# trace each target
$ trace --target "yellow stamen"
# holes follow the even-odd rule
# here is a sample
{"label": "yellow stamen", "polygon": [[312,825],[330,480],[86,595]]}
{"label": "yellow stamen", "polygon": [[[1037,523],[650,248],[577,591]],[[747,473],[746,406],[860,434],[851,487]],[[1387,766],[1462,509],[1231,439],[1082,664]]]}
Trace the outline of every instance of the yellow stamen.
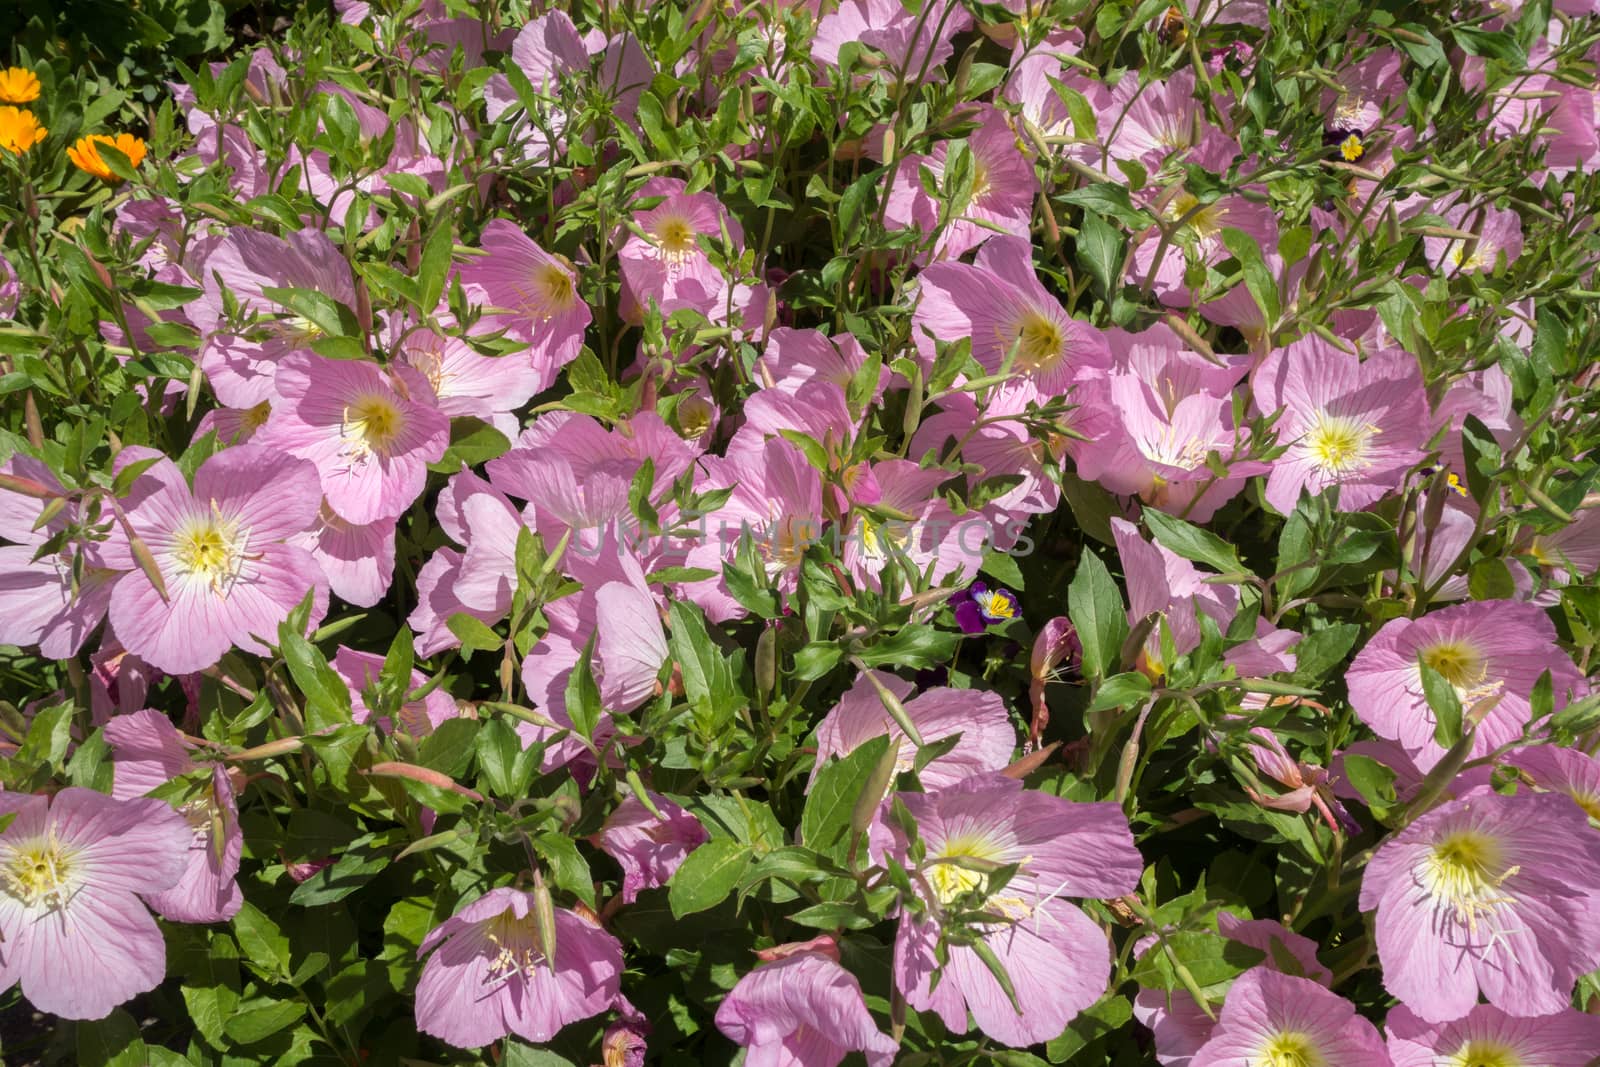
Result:
{"label": "yellow stamen", "polygon": [[345,454],[357,462],[363,462],[374,454],[385,455],[399,436],[404,424],[404,417],[396,404],[384,395],[374,393],[361,397],[345,408],[341,430],[346,445]]}
{"label": "yellow stamen", "polygon": [[1324,413],[1306,435],[1302,446],[1310,455],[1313,461],[1325,474],[1344,475],[1364,470],[1373,464],[1370,455],[1371,439],[1381,433],[1376,426],[1343,416],[1335,416]]}
{"label": "yellow stamen", "polygon": [[1345,161],[1354,163],[1362,158],[1365,153],[1365,146],[1359,134],[1351,133],[1339,145],[1341,155]]}
{"label": "yellow stamen", "polygon": [[1296,1032],[1280,1032],[1272,1037],[1262,1050],[1259,1059],[1251,1067],[1324,1067],[1326,1060],[1316,1049],[1312,1040],[1307,1034]]}
{"label": "yellow stamen", "polygon": [[43,905],[52,910],[62,908],[71,897],[76,853],[57,840],[52,832],[14,845],[0,861],[0,888],[27,907]]}
{"label": "yellow stamen", "polygon": [[1533,1067],[1512,1047],[1499,1041],[1474,1039],[1469,1041],[1450,1057],[1440,1061],[1440,1067]]}
{"label": "yellow stamen", "polygon": [[175,531],[171,556],[180,577],[188,582],[203,584],[217,595],[225,595],[238,577],[247,558],[248,531],[241,530],[237,521],[225,518],[213,500],[210,517],[195,516],[188,519]]}
{"label": "yellow stamen", "polygon": [[1518,867],[1506,863],[1501,843],[1494,837],[1481,831],[1468,828],[1447,833],[1434,847],[1421,866],[1421,881],[1434,899],[1451,907],[1462,922],[1475,932],[1478,914],[1491,911],[1498,905],[1513,901],[1501,889],[1502,883],[1518,872]]}

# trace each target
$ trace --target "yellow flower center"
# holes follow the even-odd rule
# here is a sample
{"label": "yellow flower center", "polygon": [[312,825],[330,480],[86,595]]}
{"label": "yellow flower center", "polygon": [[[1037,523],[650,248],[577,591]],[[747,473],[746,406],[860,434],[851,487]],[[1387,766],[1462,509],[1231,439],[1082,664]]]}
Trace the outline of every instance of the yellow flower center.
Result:
{"label": "yellow flower center", "polygon": [[1419,659],[1442,676],[1454,687],[1464,690],[1482,681],[1487,673],[1486,663],[1476,649],[1468,643],[1459,641],[1447,641],[1428,646],[1420,652]]}
{"label": "yellow flower center", "polygon": [[203,585],[218,595],[225,595],[239,574],[247,555],[248,531],[240,531],[238,522],[225,519],[213,503],[211,517],[195,517],[185,521],[175,533],[171,556],[181,579],[190,584]]}
{"label": "yellow flower center", "polygon": [[26,907],[32,907],[43,904],[52,909],[59,909],[67,903],[73,887],[73,869],[75,865],[75,853],[56,840],[52,833],[20,843],[13,847],[0,863],[0,887]]}
{"label": "yellow flower center", "polygon": [[572,277],[562,266],[556,263],[547,263],[539,268],[535,283],[542,298],[546,317],[570,310],[575,303],[576,295]]}
{"label": "yellow flower center", "polygon": [[1369,452],[1372,438],[1380,433],[1376,426],[1347,417],[1322,414],[1307,434],[1303,446],[1317,466],[1325,473],[1331,475],[1343,475],[1363,470],[1371,466],[1372,462]]}
{"label": "yellow flower center", "polygon": [[1500,842],[1492,836],[1479,830],[1469,828],[1450,832],[1434,845],[1421,866],[1422,884],[1435,899],[1452,907],[1459,919],[1475,930],[1477,915],[1512,900],[1501,889],[1501,884],[1520,869],[1506,863]]}
{"label": "yellow flower center", "polygon": [[1350,133],[1339,145],[1340,152],[1344,160],[1352,163],[1361,159],[1365,153],[1365,147],[1360,135],[1356,133]]}
{"label": "yellow flower center", "polygon": [[404,418],[398,407],[388,398],[379,394],[370,394],[359,399],[345,409],[341,433],[346,445],[346,455],[357,461],[364,461],[374,454],[385,455],[395,442],[404,426]]}
{"label": "yellow flower center", "polygon": [[258,429],[268,421],[271,413],[270,403],[266,400],[246,410],[241,419],[241,427],[248,432]]}
{"label": "yellow flower center", "polygon": [[681,260],[694,255],[699,251],[694,230],[687,219],[680,215],[668,215],[657,222],[655,233],[658,243],[664,255],[671,260]]}
{"label": "yellow flower center", "polygon": [[1015,366],[1026,373],[1049,369],[1059,362],[1064,354],[1066,336],[1061,327],[1040,311],[1030,310],[1025,313],[1017,327],[1015,341],[1017,352],[1015,359]]}
{"label": "yellow flower center", "polygon": [[1196,197],[1185,192],[1177,195],[1169,202],[1165,213],[1167,221],[1174,222],[1187,218],[1184,225],[1192,236],[1203,242],[1213,239],[1219,235],[1223,225],[1223,210],[1214,204],[1195,210],[1200,203]]}
{"label": "yellow flower center", "polygon": [[499,950],[490,963],[484,981],[497,984],[520,974],[530,978],[536,975],[538,969],[545,961],[539,946],[535,921],[531,913],[519,921],[509,909],[488,922],[485,935],[490,943]]}
{"label": "yellow flower center", "polygon": [[1250,1067],[1324,1067],[1326,1060],[1316,1049],[1311,1038],[1306,1034],[1295,1032],[1280,1032],[1272,1037]]}
{"label": "yellow flower center", "polygon": [[975,860],[984,863],[1000,863],[1004,853],[994,842],[978,836],[967,835],[948,838],[934,857],[928,871],[928,880],[940,902],[947,905],[979,887],[986,876],[978,871],[951,861]]}
{"label": "yellow flower center", "polygon": [[1453,1055],[1441,1062],[1441,1067],[1527,1067],[1526,1061],[1513,1047],[1498,1041],[1473,1039],[1469,1041]]}

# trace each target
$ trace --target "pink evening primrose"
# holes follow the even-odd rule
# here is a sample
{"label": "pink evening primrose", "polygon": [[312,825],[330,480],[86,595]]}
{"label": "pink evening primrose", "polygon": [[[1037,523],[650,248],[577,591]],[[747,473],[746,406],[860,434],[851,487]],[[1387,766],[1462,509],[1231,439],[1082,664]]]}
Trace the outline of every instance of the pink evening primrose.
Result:
{"label": "pink evening primrose", "polygon": [[1562,708],[1583,684],[1582,675],[1556,641],[1555,627],[1542,609],[1519,601],[1476,601],[1444,608],[1417,619],[1393,619],[1378,630],[1351,662],[1346,676],[1352,708],[1380,736],[1400,742],[1424,770],[1432,768],[1445,753],[1434,737],[1435,718],[1424,696],[1419,663],[1428,664],[1452,686],[1465,711],[1482,702],[1496,701],[1480,722],[1471,754],[1479,757],[1520,736],[1532,713],[1530,697],[1543,672],[1550,671],[1556,709]]}
{"label": "pink evening primrose", "polygon": [[[480,244],[485,256],[464,263],[459,273],[470,297],[484,305],[486,316],[479,326],[492,330],[505,330],[507,335],[529,344],[527,357],[507,356],[500,359],[525,360],[536,373],[529,396],[550,387],[561,368],[577,357],[586,328],[591,320],[590,310],[578,293],[578,277],[570,261],[545,251],[512,222],[496,219],[485,225]],[[440,340],[441,375],[446,354],[451,358],[451,374],[478,372],[480,376],[489,369],[486,364],[468,363],[472,354]]]}
{"label": "pink evening primrose", "polygon": [[276,376],[278,399],[257,441],[315,463],[329,507],[346,522],[362,525],[400,516],[422,492],[429,463],[440,460],[449,444],[450,420],[435,407],[424,378],[402,366],[394,378],[386,375],[376,364],[363,361],[331,360],[302,351],[283,359]]}
{"label": "pink evening primrose", "polygon": [[[1204,1046],[1216,1030],[1217,1020],[1199,1005],[1187,991],[1141,988],[1134,999],[1133,1016],[1151,1032],[1156,1046],[1156,1057],[1164,1067],[1192,1067],[1194,1053]],[[1261,951],[1266,957],[1261,966],[1310,979],[1327,988],[1332,985],[1332,973],[1317,960],[1317,943],[1271,919],[1242,920],[1227,911],[1217,914],[1217,933],[1230,941]],[[1139,957],[1156,945],[1155,935],[1146,935],[1135,945],[1135,954]]]}
{"label": "pink evening primrose", "polygon": [[1445,803],[1381,842],[1363,875],[1359,907],[1376,913],[1376,941],[1385,987],[1425,1021],[1442,1022],[1461,1017],[1477,1004],[1480,992],[1490,1003],[1515,1014],[1547,1014],[1567,1008],[1576,979],[1600,965],[1600,843],[1582,810],[1564,796],[1552,794],[1503,795],[1484,790]]}
{"label": "pink evening primrose", "polygon": [[1527,1017],[1510,1014],[1492,1005],[1479,1005],[1461,1018],[1445,1023],[1428,1023],[1403,1004],[1391,1008],[1387,1016],[1388,1048],[1394,1067],[1522,1067],[1589,1067],[1600,1044],[1600,1017],[1567,1008],[1552,1014]]}
{"label": "pink evening primrose", "polygon": [[125,540],[105,543],[114,566],[128,572],[114,585],[110,605],[110,622],[123,646],[153,666],[175,676],[208,668],[232,647],[264,655],[276,641],[279,625],[309,592],[315,590],[312,623],[318,622],[327,605],[327,582],[308,552],[291,541],[314,521],[320,499],[315,469],[308,463],[253,444],[226,449],[206,460],[196,472],[192,489],[172,460],[163,458],[137,478],[127,505],[128,524],[147,546],[165,586],[165,598],[137,564]]}
{"label": "pink evening primrose", "polygon": [[[894,952],[894,980],[914,1010],[936,1012],[952,1033],[966,1033],[969,1013],[982,1033],[1004,1045],[1024,1046],[1051,1039],[1104,993],[1111,968],[1111,945],[1104,931],[1066,897],[1111,898],[1135,890],[1143,865],[1123,811],[1114,803],[1075,803],[996,774],[976,775],[932,794],[901,792],[898,796],[915,820],[927,857],[918,865],[909,858],[910,843],[900,828],[879,822],[872,827],[873,854],[913,869],[925,912],[901,914]],[[960,938],[980,936],[1007,972],[1016,995],[1015,1007],[980,955]],[[983,915],[956,938],[946,938],[948,915],[958,911]],[[1016,874],[998,890],[989,892],[986,870],[1017,864]],[[944,937],[948,960],[941,967],[938,949]]]}
{"label": "pink evening primrose", "polygon": [[1265,966],[1246,971],[1231,986],[1211,1038],[1193,1054],[1188,1067],[1391,1067],[1383,1040],[1372,1023],[1356,1013],[1354,1005],[1313,980],[1286,975]]}
{"label": "pink evening primrose", "polygon": [[1426,403],[1420,371],[1415,357],[1401,350],[1379,350],[1363,360],[1356,354],[1343,352],[1316,335],[1273,351],[1254,373],[1251,382],[1256,408],[1265,414],[1280,413],[1275,425],[1279,443],[1289,449],[1273,463],[1264,495],[1273,508],[1286,515],[1294,510],[1302,488],[1315,495],[1331,486],[1339,486],[1338,506],[1345,511],[1364,509],[1398,487],[1405,472],[1424,458],[1422,448],[1428,425]]}
{"label": "pink evening primrose", "polygon": [[718,1029],[733,1042],[747,1049],[745,1064],[756,1067],[836,1067],[852,1049],[863,1052],[870,1067],[889,1067],[899,1050],[896,1042],[882,1033],[868,1011],[857,979],[837,963],[837,949],[828,943],[829,951],[797,951],[761,965],[741,978],[716,1011],[715,1020]]}
{"label": "pink evening primrose", "polygon": [[[930,790],[943,788],[976,774],[1001,770],[1010,762],[1017,740],[1002,697],[996,692],[937,687],[912,697],[913,684],[882,672],[872,672],[885,689],[903,703],[904,711],[926,745],[960,734],[954,747],[926,764],[919,775],[921,783]],[[883,735],[899,740],[899,770],[911,770],[917,751],[891,716],[871,680],[863,673],[819,724],[816,733],[817,757],[807,790],[829,758],[844,756],[866,742]]]}
{"label": "pink evening primrose", "polygon": [[986,241],[972,265],[944,262],[931,265],[918,277],[921,297],[914,314],[914,333],[926,359],[933,355],[930,337],[949,340],[970,336],[973,357],[992,375],[1004,368],[1030,380],[1043,396],[1064,395],[1082,371],[1110,365],[1110,350],[1103,334],[1090,324],[1072,318],[1039,281],[1033,269],[1031,246],[1026,239],[1000,235]]}
{"label": "pink evening primrose", "polygon": [[563,1026],[604,1012],[618,998],[623,961],[621,944],[593,921],[565,908],[554,909],[555,958],[549,959],[541,952],[533,894],[507,887],[490,890],[429,933],[418,949],[419,959],[431,953],[414,992],[417,1029],[460,1048],[478,1048],[512,1034],[531,1043],[548,1042]]}
{"label": "pink evening primrose", "polygon": [[721,319],[717,309],[727,300],[730,282],[703,251],[699,238],[706,238],[715,246],[721,244],[724,230],[736,250],[743,243],[743,230],[739,223],[710,192],[689,193],[682,179],[655,177],[646,181],[639,191],[637,200],[659,199],[658,203],[633,217],[639,232],[631,232],[617,252],[622,279],[621,312],[626,322],[642,322],[644,308],[653,300],[665,315],[682,308],[693,308],[713,319]]}
{"label": "pink evening primrose", "polygon": [[[145,898],[166,919],[194,923],[211,923],[229,920],[241,909],[243,898],[236,880],[244,846],[233,782],[224,766],[216,764],[209,769],[208,780],[177,808],[192,830],[183,873],[175,886]],[[121,800],[140,797],[175,778],[207,769],[192,758],[190,745],[166,716],[156,710],[144,709],[129,715],[114,716],[103,730],[113,753],[114,780],[113,795]]]}
{"label": "pink evening primrose", "polygon": [[154,989],[167,976],[164,936],[139,896],[160,893],[175,885],[184,871],[193,833],[183,817],[163,801],[146,798],[119,800],[85,788],[67,787],[53,797],[0,791],[0,813],[15,816],[0,834],[0,991],[21,983],[23,994],[35,1009],[71,1019],[100,1019],[135,995]]}
{"label": "pink evening primrose", "polygon": [[632,904],[642,890],[665,885],[689,853],[709,839],[706,830],[694,816],[679,805],[656,793],[649,791],[648,796],[659,814],[654,813],[635,796],[627,796],[609,815],[597,837],[599,847],[618,862],[624,873],[622,900],[624,904]]}
{"label": "pink evening primrose", "polygon": [[[0,545],[0,643],[28,647],[37,646],[44,657],[61,660],[75,655],[106,614],[116,572],[105,564],[102,551],[90,541],[68,542],[59,551],[35,558],[46,542],[87,519],[80,504],[70,504],[44,524],[35,526],[48,501],[0,487],[0,540],[14,543]],[[0,473],[52,492],[66,492],[46,464],[19,452],[0,464]]]}

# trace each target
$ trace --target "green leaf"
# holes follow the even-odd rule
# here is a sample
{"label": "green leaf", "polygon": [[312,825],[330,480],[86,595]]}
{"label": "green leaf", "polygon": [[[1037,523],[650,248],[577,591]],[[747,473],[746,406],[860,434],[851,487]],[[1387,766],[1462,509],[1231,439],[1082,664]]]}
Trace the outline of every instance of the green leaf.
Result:
{"label": "green leaf", "polygon": [[[459,471],[463,465],[476,466],[499,457],[510,450],[511,442],[496,428],[474,417],[464,416],[451,419],[451,442],[443,456],[437,461],[428,465],[430,470],[438,473],[453,474]],[[500,358],[514,359],[515,355]]]}
{"label": "green leaf", "polygon": [[669,905],[675,918],[706,910],[717,905],[731,893],[743,877],[754,857],[750,847],[730,838],[713,838],[692,851],[674,874],[668,888]]}
{"label": "green leaf", "polygon": [[1475,600],[1502,600],[1513,599],[1516,594],[1516,586],[1506,563],[1498,557],[1486,557],[1475,562],[1468,572],[1470,597]]}
{"label": "green leaf", "polygon": [[1374,815],[1382,820],[1396,801],[1396,792],[1394,786],[1396,772],[1371,757],[1347,752],[1343,759],[1344,778],[1355,788]]}
{"label": "green leaf", "polygon": [[262,292],[264,296],[307,320],[324,334],[333,337],[358,337],[362,333],[359,322],[351,309],[327,295],[312,289],[285,287],[263,287]]}
{"label": "green leaf", "polygon": [[583,737],[592,739],[602,711],[601,698],[591,664],[595,638],[591,635],[569,677],[565,693],[565,708],[576,732]]}
{"label": "green leaf", "polygon": [[1144,700],[1151,693],[1151,683],[1144,674],[1137,672],[1124,672],[1108,678],[1101,684],[1088,710],[1092,712],[1132,706]]}
{"label": "green leaf", "polygon": [[422,765],[439,771],[452,778],[458,778],[466,771],[476,747],[476,738],[480,721],[467,718],[447,719],[424,738],[418,752],[418,760]]}
{"label": "green leaf", "polygon": [[35,715],[24,741],[12,759],[19,765],[25,767],[48,766],[58,770],[71,741],[71,730],[74,706],[70,701],[49,707]]}
{"label": "green leaf", "polygon": [[75,1028],[77,1063],[83,1067],[147,1067],[149,1056],[137,1022],[125,1010],[117,1009],[103,1019],[77,1022]]}
{"label": "green leaf", "polygon": [[289,941],[274,921],[247,899],[233,919],[234,932],[245,958],[259,969],[276,978],[286,977],[289,972],[290,950]]}
{"label": "green leaf", "polygon": [[447,627],[467,651],[498,651],[504,646],[504,640],[494,630],[478,619],[470,615],[458,612],[446,619]]}
{"label": "green leaf", "polygon": [[558,831],[548,831],[536,835],[533,840],[536,848],[547,860],[552,881],[558,887],[575,895],[591,908],[596,908],[596,897],[592,874],[588,864],[581,854],[572,838]]}
{"label": "green leaf", "polygon": [[238,1043],[248,1045],[264,1039],[299,1021],[305,1014],[306,1004],[300,1000],[272,1002],[263,1006],[241,1011],[229,1018],[225,1026],[227,1036]]}
{"label": "green leaf", "polygon": [[366,835],[350,844],[332,865],[319,869],[303,882],[296,886],[290,897],[290,903],[304,907],[312,907],[339,901],[359,889],[390,864],[389,854],[374,845],[375,835]]}
{"label": "green leaf", "polygon": [[1117,277],[1123,258],[1123,238],[1121,233],[1107,223],[1099,213],[1085,208],[1075,247],[1075,257],[1106,294],[1113,292],[1119,281]]}
{"label": "green leaf", "polygon": [[1105,566],[1093,552],[1085,548],[1082,552],[1077,570],[1068,588],[1068,613],[1083,646],[1083,668],[1085,673],[1097,678],[1103,677],[1117,666],[1121,647],[1128,633],[1126,610],[1121,594]]}
{"label": "green leaf", "polygon": [[1266,323],[1270,326],[1278,321],[1280,310],[1278,286],[1264,260],[1261,250],[1255,239],[1243,231],[1232,227],[1223,227],[1222,238],[1228,250],[1240,264],[1247,289],[1262,312]]}
{"label": "green leaf", "polygon": [[1224,986],[1239,974],[1263,961],[1266,953],[1208,931],[1183,931],[1165,935],[1165,949],[1159,940],[1142,954],[1130,977],[1142,987],[1174,991],[1179,995],[1187,995],[1187,986],[1178,971],[1179,964],[1185,968],[1208,998],[1219,996]]}
{"label": "green leaf", "polygon": [[1142,512],[1143,520],[1157,542],[1184,558],[1206,564],[1221,574],[1248,574],[1248,570],[1240,560],[1235,549],[1218,536],[1200,527],[1147,507]]}
{"label": "green leaf", "polygon": [[290,628],[287,622],[280,625],[279,639],[280,649],[296,686],[304,697],[307,726],[314,731],[351,722],[351,702],[349,690],[343,679],[335,672],[321,652],[304,637]]}
{"label": "green leaf", "polygon": [[1109,993],[1093,1006],[1074,1018],[1062,1034],[1046,1044],[1046,1055],[1051,1063],[1070,1063],[1070,1058],[1083,1050],[1090,1044],[1124,1028],[1132,1018],[1132,1005],[1126,997]]}
{"label": "green leaf", "polygon": [[851,752],[822,766],[807,798],[800,825],[801,843],[819,854],[842,861],[849,852],[849,832],[852,813],[863,787],[888,748],[889,737],[882,735],[861,745]]}
{"label": "green leaf", "polygon": [[502,1067],[576,1067],[575,1062],[547,1048],[534,1047],[508,1037],[501,1046],[503,1056]]}
{"label": "green leaf", "polygon": [[1419,658],[1418,663],[1424,695],[1436,719],[1434,734],[1435,739],[1443,748],[1450,749],[1461,739],[1463,711],[1457,692],[1438,670]]}
{"label": "green leaf", "polygon": [[938,630],[931,625],[915,623],[904,626],[886,638],[879,638],[870,645],[857,651],[858,658],[868,667],[887,666],[925,669],[945,663],[953,654],[962,637],[959,633]]}

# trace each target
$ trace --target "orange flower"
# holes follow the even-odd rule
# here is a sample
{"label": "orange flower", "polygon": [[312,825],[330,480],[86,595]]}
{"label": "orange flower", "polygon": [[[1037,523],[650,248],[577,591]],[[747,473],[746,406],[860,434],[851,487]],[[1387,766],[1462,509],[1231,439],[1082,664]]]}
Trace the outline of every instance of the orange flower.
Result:
{"label": "orange flower", "polygon": [[48,130],[39,124],[32,112],[12,106],[0,106],[0,150],[20,154],[26,152],[46,136]]}
{"label": "orange flower", "polygon": [[13,67],[0,72],[0,103],[11,104],[29,103],[40,96],[41,86],[38,78],[31,70]]}
{"label": "orange flower", "polygon": [[144,140],[122,132],[114,138],[99,133],[80,138],[67,152],[69,158],[79,169],[107,181],[120,181],[119,177],[114,174],[100,156],[98,144],[111,145],[123,153],[133,167],[138,167],[147,154]]}

